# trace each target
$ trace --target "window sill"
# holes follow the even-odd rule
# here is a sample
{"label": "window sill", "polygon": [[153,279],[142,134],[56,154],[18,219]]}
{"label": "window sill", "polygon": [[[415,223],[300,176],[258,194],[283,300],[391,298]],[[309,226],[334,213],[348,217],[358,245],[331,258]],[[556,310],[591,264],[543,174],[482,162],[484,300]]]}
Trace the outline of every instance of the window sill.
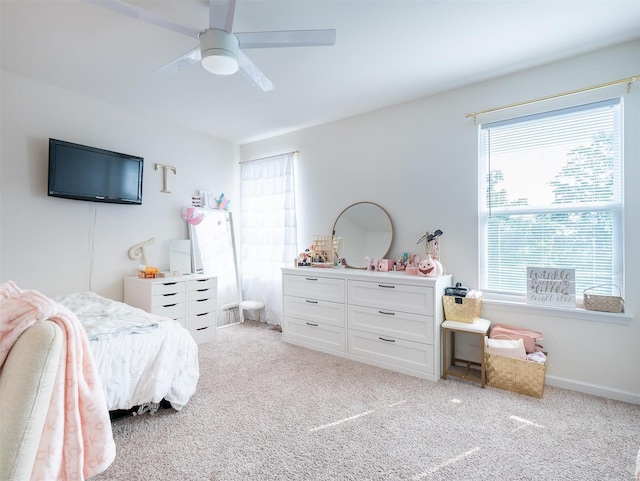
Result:
{"label": "window sill", "polygon": [[568,308],[527,304],[522,302],[488,299],[485,297],[482,304],[490,306],[493,309],[506,312],[523,312],[523,310],[535,315],[548,315],[552,314],[555,317],[586,321],[616,324],[629,324],[633,318],[633,315],[629,313],[613,313],[587,310],[583,308]]}

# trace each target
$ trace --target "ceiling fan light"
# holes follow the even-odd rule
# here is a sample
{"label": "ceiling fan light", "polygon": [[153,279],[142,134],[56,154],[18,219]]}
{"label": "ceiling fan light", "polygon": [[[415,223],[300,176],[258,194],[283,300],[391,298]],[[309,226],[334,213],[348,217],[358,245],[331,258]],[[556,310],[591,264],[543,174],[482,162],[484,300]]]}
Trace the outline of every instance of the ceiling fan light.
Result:
{"label": "ceiling fan light", "polygon": [[208,29],[200,34],[201,62],[204,68],[210,72],[219,75],[231,75],[238,71],[239,65],[238,66],[239,43],[235,36],[223,30],[217,29]]}
{"label": "ceiling fan light", "polygon": [[[239,69],[237,58],[230,52],[219,49],[214,49],[204,52],[201,61],[203,67],[210,72],[219,75],[230,75],[236,73]],[[208,54],[205,57],[204,54]]]}

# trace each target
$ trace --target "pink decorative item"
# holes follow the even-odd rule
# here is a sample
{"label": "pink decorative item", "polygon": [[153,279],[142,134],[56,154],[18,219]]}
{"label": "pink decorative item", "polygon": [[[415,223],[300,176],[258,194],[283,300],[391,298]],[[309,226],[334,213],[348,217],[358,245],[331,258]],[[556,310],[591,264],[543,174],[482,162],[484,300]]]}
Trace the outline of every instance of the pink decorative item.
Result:
{"label": "pink decorative item", "polygon": [[418,268],[412,265],[407,265],[405,269],[406,274],[409,275],[418,275],[419,271]]}
{"label": "pink decorative item", "polygon": [[200,223],[203,219],[203,213],[199,212],[196,208],[192,207],[184,207],[182,211],[182,218],[186,220],[190,224],[196,225]]}
{"label": "pink decorative item", "polygon": [[427,257],[419,262],[418,266],[419,274],[420,276],[437,277],[441,276],[443,273],[443,269],[442,265],[439,261],[435,260],[428,254]]}
{"label": "pink decorative item", "polygon": [[393,261],[392,261],[388,259],[381,259],[377,261],[377,266],[376,270],[382,272],[388,272],[393,270]]}

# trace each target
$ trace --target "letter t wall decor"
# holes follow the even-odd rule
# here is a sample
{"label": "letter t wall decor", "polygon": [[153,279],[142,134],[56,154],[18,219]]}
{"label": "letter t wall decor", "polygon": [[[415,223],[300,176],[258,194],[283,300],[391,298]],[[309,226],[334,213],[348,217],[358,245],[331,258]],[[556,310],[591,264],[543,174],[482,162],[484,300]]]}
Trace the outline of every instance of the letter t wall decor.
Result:
{"label": "letter t wall decor", "polygon": [[156,162],[155,167],[155,171],[156,169],[157,171],[160,166],[163,170],[163,187],[162,192],[167,193],[171,193],[171,192],[168,187],[168,171],[171,170],[174,174],[178,174],[177,173],[176,167],[171,166],[162,164],[157,164]]}

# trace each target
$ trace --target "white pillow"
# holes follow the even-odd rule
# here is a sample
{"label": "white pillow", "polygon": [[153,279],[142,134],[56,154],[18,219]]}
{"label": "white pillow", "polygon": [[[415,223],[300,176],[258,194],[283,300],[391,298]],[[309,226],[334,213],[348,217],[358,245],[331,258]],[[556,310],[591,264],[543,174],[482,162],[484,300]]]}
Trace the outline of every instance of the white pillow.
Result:
{"label": "white pillow", "polygon": [[485,336],[485,353],[495,354],[503,356],[526,360],[526,353],[523,340],[521,339],[513,340],[491,339]]}

